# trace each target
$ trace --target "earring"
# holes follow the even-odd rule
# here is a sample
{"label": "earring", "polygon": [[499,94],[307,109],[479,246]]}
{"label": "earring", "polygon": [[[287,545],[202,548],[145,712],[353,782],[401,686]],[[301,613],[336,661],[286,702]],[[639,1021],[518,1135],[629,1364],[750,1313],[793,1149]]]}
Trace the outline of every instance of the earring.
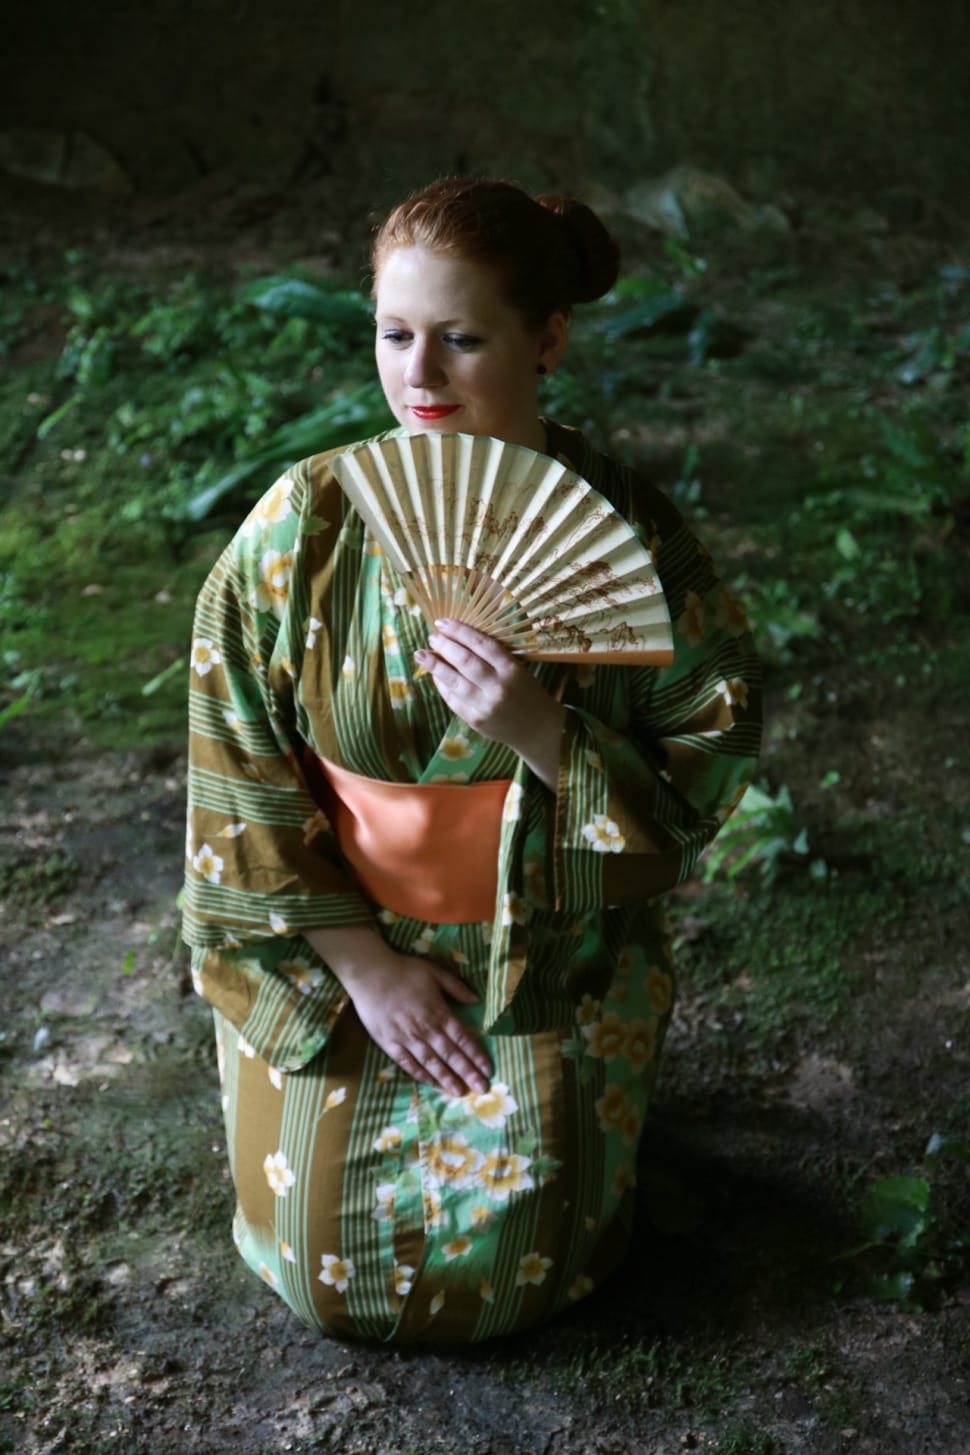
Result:
{"label": "earring", "polygon": [[547,374],[547,367],[541,363],[537,365],[536,372],[538,375],[543,376]]}

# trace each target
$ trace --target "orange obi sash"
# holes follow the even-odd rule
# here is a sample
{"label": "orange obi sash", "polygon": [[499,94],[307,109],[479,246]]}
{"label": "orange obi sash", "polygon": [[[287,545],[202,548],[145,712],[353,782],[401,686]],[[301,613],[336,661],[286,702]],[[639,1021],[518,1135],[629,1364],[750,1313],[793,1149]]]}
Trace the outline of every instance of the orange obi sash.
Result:
{"label": "orange obi sash", "polygon": [[451,924],[493,920],[495,910],[498,858],[504,802],[512,779],[498,779],[469,784],[418,784],[372,779],[341,767],[307,751],[304,763],[309,783],[329,818],[341,853],[363,892],[382,907],[418,920]]}

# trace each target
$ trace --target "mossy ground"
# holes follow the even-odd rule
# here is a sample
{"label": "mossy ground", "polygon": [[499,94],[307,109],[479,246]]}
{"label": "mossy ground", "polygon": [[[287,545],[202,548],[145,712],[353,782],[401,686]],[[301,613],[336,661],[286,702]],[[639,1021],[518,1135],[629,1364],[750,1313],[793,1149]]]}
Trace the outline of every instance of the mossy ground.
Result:
{"label": "mossy ground", "polygon": [[[176,534],[165,506],[189,493],[207,450],[237,453],[244,415],[271,429],[284,407],[255,381],[212,402],[213,338],[254,375],[262,325],[242,319],[231,300],[237,275],[274,271],[310,246],[277,223],[273,234],[224,241],[197,231],[157,257],[131,227],[67,256],[62,225],[27,244],[8,228],[0,406],[3,706],[27,700],[0,728],[6,783],[0,857],[5,994],[0,1184],[5,1361],[0,1386],[0,1449],[11,1452],[278,1452],[661,1455],[692,1448],[716,1455],[954,1455],[970,1448],[966,1161],[925,1161],[931,1135],[965,1142],[968,1119],[967,772],[968,621],[965,327],[970,316],[966,237],[860,237],[828,223],[822,207],[770,265],[728,245],[699,273],[644,238],[632,269],[681,285],[697,307],[736,326],[718,357],[694,357],[686,336],[599,333],[596,317],[577,327],[574,371],[555,381],[549,412],[584,423],[646,465],[696,519],[698,531],[752,605],[767,663],[766,785],[791,790],[792,832],[773,868],[690,883],[672,901],[682,993],[644,1146],[635,1247],[621,1277],[547,1330],[488,1349],[395,1352],[320,1341],[241,1269],[227,1234],[231,1206],[208,1017],[187,986],[175,911],[182,843],[184,672],[192,597],[231,524]],[[934,1223],[908,1304],[873,1298],[874,1277],[896,1272],[903,1256],[891,1239],[858,1256],[860,1200],[876,1179],[907,1174],[931,1183]],[[290,413],[307,403],[289,342],[271,334]],[[38,438],[37,427],[74,393],[80,400]]]}

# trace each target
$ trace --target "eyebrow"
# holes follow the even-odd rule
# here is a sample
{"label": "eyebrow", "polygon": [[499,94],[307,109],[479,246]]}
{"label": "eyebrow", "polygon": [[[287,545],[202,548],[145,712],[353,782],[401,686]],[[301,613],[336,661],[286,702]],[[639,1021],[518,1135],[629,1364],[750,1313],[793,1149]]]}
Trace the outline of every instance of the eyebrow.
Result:
{"label": "eyebrow", "polygon": [[[406,323],[407,320],[397,315],[377,313],[374,316],[376,321],[380,322],[395,323]],[[462,325],[462,320],[457,318],[442,321],[435,326],[448,328],[453,326]]]}

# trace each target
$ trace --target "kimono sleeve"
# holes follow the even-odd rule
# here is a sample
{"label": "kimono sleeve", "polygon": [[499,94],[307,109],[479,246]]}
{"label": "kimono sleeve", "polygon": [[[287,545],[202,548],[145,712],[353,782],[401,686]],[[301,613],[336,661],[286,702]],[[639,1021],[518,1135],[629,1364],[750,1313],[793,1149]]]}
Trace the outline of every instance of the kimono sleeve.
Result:
{"label": "kimono sleeve", "polygon": [[674,629],[675,658],[668,668],[593,669],[594,682],[570,705],[562,744],[550,854],[554,904],[558,910],[579,911],[649,899],[672,888],[691,872],[700,854],[740,800],[753,773],[760,743],[760,670],[744,614],[736,598],[718,579],[709,555],[664,496],[650,490],[640,530],[649,544],[664,586]]}
{"label": "kimono sleeve", "polygon": [[308,631],[299,549],[308,510],[308,479],[297,466],[263,497],[212,570],[199,595],[194,623],[189,696],[188,818],[182,936],[192,948],[195,989],[236,1024],[255,1051],[273,1064],[289,1069],[313,1055],[346,999],[341,986],[299,932],[324,925],[373,924],[372,910],[341,868],[328,821],[310,795],[301,771],[292,692]]}

